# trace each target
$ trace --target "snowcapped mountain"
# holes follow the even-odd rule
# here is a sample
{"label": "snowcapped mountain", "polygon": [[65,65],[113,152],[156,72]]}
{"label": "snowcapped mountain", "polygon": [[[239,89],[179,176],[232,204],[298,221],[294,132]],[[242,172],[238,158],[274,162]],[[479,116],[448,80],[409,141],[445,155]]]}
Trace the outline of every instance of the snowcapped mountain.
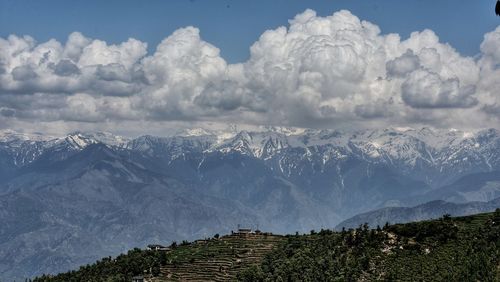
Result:
{"label": "snowcapped mountain", "polygon": [[[42,273],[63,271],[108,255],[114,255],[135,246],[201,237],[226,232],[239,223],[258,225],[262,229],[283,234],[334,226],[352,216],[380,208],[414,206],[436,200],[460,203],[471,201],[489,201],[500,196],[500,132],[494,129],[473,131],[399,128],[353,131],[261,127],[254,130],[241,130],[231,127],[227,130],[190,129],[166,137],[144,136],[131,139],[107,133],[74,132],[65,136],[51,136],[0,131],[0,219],[4,225],[0,232],[0,280],[19,279]],[[25,269],[14,267],[23,260]],[[90,247],[86,250],[81,249],[82,243]],[[17,250],[24,247],[22,256]]]}
{"label": "snowcapped mountain", "polygon": [[241,131],[234,137],[224,140],[218,144],[209,149],[209,151],[218,151],[224,153],[233,152],[231,151],[237,152],[258,158],[267,158],[278,151],[293,146],[288,142],[289,137],[283,134],[271,131],[267,132],[253,132]]}
{"label": "snowcapped mountain", "polygon": [[280,157],[280,164],[290,159],[289,152],[302,152],[301,159],[310,161],[320,155],[321,165],[331,162],[337,162],[350,157],[358,158],[374,164],[384,164],[409,174],[421,173],[427,175],[425,182],[432,186],[438,186],[455,179],[459,176],[471,172],[496,170],[500,164],[500,135],[497,130],[491,129],[474,132],[467,132],[455,130],[438,130],[427,128],[418,129],[402,128],[391,128],[380,130],[369,130],[352,132],[333,130],[292,129],[275,127],[265,127],[258,131],[214,131],[202,129],[192,129],[179,132],[175,135],[167,137],[142,136],[132,139],[103,132],[90,133],[76,132],[61,137],[45,136],[41,134],[23,134],[12,131],[0,131],[0,147],[11,155],[16,166],[22,166],[31,162],[48,150],[69,153],[85,149],[89,144],[101,143],[118,148],[146,153],[150,156],[176,158],[186,153],[236,152],[264,160]]}
{"label": "snowcapped mountain", "polygon": [[104,132],[89,133],[75,132],[62,137],[47,136],[42,134],[30,134],[20,133],[10,130],[0,132],[0,148],[2,148],[10,153],[16,166],[23,166],[32,162],[48,150],[61,153],[66,157],[72,152],[81,150],[92,144],[101,143],[111,146],[115,146],[119,147],[125,145],[129,140],[123,137]]}
{"label": "snowcapped mountain", "polygon": [[142,136],[128,142],[124,146],[124,148],[129,150],[143,153],[150,157],[167,159],[171,160],[176,159],[190,153],[200,153],[206,150],[216,143],[217,137],[213,135],[201,135],[183,136],[161,137],[157,137],[146,135],[147,136]]}
{"label": "snowcapped mountain", "polygon": [[[169,137],[142,136],[132,139],[103,132],[91,133],[76,132],[60,137],[46,136],[39,134],[23,134],[12,131],[4,131],[0,133],[0,148],[10,155],[14,165],[20,167],[30,163],[47,151],[57,152],[64,158],[85,148],[90,144],[101,143],[111,147],[140,152],[155,157],[174,159],[189,153],[207,153],[219,152],[223,154],[235,152],[278,164],[277,169],[285,173],[283,166],[299,168],[299,163],[316,161],[315,167],[323,167],[328,163],[338,163],[350,158],[360,159],[372,164],[385,165],[402,173],[419,179],[434,187],[450,183],[466,173],[496,170],[500,165],[500,133],[494,129],[481,130],[476,132],[467,132],[455,130],[438,130],[427,128],[418,129],[402,128],[391,128],[379,130],[368,130],[351,132],[334,130],[291,129],[274,127],[267,127],[257,131],[214,131],[202,129],[185,130]],[[287,170],[287,175],[294,172]]]}

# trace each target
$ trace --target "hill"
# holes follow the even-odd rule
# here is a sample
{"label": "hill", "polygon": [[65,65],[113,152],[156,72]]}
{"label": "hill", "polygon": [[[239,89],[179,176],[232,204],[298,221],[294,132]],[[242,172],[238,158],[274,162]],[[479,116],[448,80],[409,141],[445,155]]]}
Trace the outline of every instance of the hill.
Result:
{"label": "hill", "polygon": [[487,212],[491,212],[500,207],[500,198],[495,199],[487,202],[478,202],[456,203],[439,200],[433,201],[413,207],[388,207],[360,214],[343,221],[334,228],[339,231],[343,228],[355,228],[362,224],[367,223],[370,227],[383,226],[386,222],[393,223],[403,223],[426,220],[439,218],[446,214],[453,216],[463,216]]}
{"label": "hill", "polygon": [[150,251],[135,249],[116,258],[105,258],[92,265],[83,266],[79,270],[53,276],[43,276],[35,279],[34,282],[80,281],[130,281],[134,275],[143,275],[146,281],[350,281],[396,280],[403,281],[499,281],[500,275],[500,208],[494,212],[455,218],[448,216],[434,220],[403,224],[387,225],[382,229],[368,229],[367,225],[339,232],[327,230],[313,231],[309,234],[280,236],[268,234],[234,234],[191,243],[185,242],[179,246],[172,244],[169,251]]}

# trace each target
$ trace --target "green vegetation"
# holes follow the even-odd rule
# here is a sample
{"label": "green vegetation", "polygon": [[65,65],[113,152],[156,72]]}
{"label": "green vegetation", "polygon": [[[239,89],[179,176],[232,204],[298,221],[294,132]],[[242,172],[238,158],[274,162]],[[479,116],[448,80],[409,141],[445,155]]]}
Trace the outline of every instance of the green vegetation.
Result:
{"label": "green vegetation", "polygon": [[105,281],[110,282],[127,281],[131,281],[132,277],[136,275],[141,274],[146,270],[154,275],[160,275],[160,267],[167,264],[167,256],[165,252],[134,249],[125,254],[119,255],[114,259],[110,257],[105,258],[91,265],[82,266],[78,270],[65,273],[54,276],[45,275],[34,279],[33,282],[51,281],[58,282],[69,282],[86,281],[90,282]]}
{"label": "green vegetation", "polygon": [[298,234],[283,236],[257,234],[224,236],[196,243],[184,243],[180,246],[173,245],[170,252],[132,250],[126,255],[119,256],[115,259],[106,258],[90,266],[81,267],[80,270],[58,275],[54,277],[42,276],[34,281],[129,281],[133,275],[142,274],[151,281],[188,281],[192,280],[217,281],[370,281],[378,280],[395,281],[500,281],[500,209],[495,212],[465,217],[453,218],[449,216],[436,220],[405,224],[387,225],[382,228],[370,229],[365,225],[353,230],[345,230],[338,232],[323,230],[305,235]]}
{"label": "green vegetation", "polygon": [[287,241],[266,257],[260,266],[244,270],[237,276],[240,281],[363,281],[383,280],[394,281],[500,281],[499,263],[500,237],[500,209],[493,213],[457,218],[446,216],[438,220],[404,224],[390,225],[380,228],[369,230],[366,225],[353,230],[336,233],[329,231],[322,231],[316,234],[297,236],[287,236]]}
{"label": "green vegetation", "polygon": [[220,237],[216,235],[212,239],[190,242],[184,241],[180,244],[173,243],[170,247],[171,251],[150,251],[135,249],[124,255],[120,255],[116,259],[106,258],[91,265],[82,267],[78,270],[53,276],[43,276],[35,279],[36,282],[50,282],[95,281],[130,281],[135,275],[142,275],[150,281],[167,281],[176,280],[187,281],[191,280],[214,281],[234,281],[238,273],[253,265],[259,265],[267,253],[271,252],[274,247],[284,240],[283,236],[267,234],[237,234]]}

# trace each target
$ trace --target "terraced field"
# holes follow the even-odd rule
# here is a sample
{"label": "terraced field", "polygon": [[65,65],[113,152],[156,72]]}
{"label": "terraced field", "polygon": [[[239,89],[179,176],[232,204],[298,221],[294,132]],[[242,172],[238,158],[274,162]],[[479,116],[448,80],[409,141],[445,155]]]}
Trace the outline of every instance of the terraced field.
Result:
{"label": "terraced field", "polygon": [[168,263],[160,268],[160,275],[154,278],[146,277],[146,281],[234,281],[238,272],[252,265],[259,265],[266,254],[284,240],[283,236],[267,234],[236,234],[224,236],[218,239],[213,239],[199,243],[193,243],[187,246],[181,246],[168,254]]}

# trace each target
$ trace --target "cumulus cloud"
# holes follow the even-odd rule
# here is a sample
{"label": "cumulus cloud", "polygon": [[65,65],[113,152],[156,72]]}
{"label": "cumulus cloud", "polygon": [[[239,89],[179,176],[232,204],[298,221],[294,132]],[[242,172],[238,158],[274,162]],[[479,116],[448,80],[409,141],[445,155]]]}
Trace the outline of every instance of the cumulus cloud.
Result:
{"label": "cumulus cloud", "polygon": [[414,54],[412,50],[408,50],[407,52],[400,56],[394,59],[387,62],[386,66],[387,74],[388,76],[403,77],[412,72],[420,68],[420,61],[419,57]]}
{"label": "cumulus cloud", "polygon": [[67,59],[64,59],[60,61],[55,65],[53,65],[53,70],[56,75],[61,76],[65,76],[78,75],[81,73],[80,70],[76,64]]}
{"label": "cumulus cloud", "polygon": [[[247,61],[229,65],[221,56],[218,48],[202,39],[196,27],[181,28],[163,40],[152,54],[147,54],[147,44],[132,38],[120,44],[109,44],[105,41],[89,38],[78,32],[71,33],[64,44],[55,40],[39,43],[32,37],[11,35],[0,39],[0,115],[3,121],[23,121],[38,120],[56,123],[67,122],[81,122],[99,124],[114,122],[151,121],[205,121],[321,127],[335,127],[343,124],[375,126],[425,124],[444,126],[478,126],[477,123],[488,122],[489,126],[498,121],[500,73],[500,27],[485,35],[480,54],[474,58],[462,56],[450,45],[440,42],[439,37],[431,30],[416,31],[403,41],[398,34],[383,34],[375,24],[362,20],[345,10],[320,18],[313,10],[306,10],[289,21],[288,25],[265,31],[250,48],[250,56]],[[473,120],[464,116],[465,111],[476,116]]]}
{"label": "cumulus cloud", "polygon": [[475,86],[460,87],[460,81],[457,77],[444,80],[436,73],[423,70],[419,70],[411,73],[402,85],[402,97],[406,104],[416,108],[464,108],[473,106],[477,104],[476,98],[474,98]]}
{"label": "cumulus cloud", "polygon": [[487,58],[492,60],[493,62],[498,63],[500,62],[500,48],[498,48],[500,45],[500,26],[498,26],[495,30],[486,34],[485,33],[484,40],[480,47],[481,50],[483,55]]}
{"label": "cumulus cloud", "polygon": [[72,33],[64,46],[54,39],[38,45],[32,37],[20,37],[12,35],[5,39],[0,38],[0,64],[4,70],[0,76],[0,94],[12,94],[57,93],[73,95],[79,93],[86,93],[98,95],[129,95],[138,91],[142,82],[137,77],[135,67],[138,67],[139,60],[146,55],[146,44],[136,40],[132,39],[118,45],[109,45],[102,41],[89,39],[78,33]]}
{"label": "cumulus cloud", "polygon": [[145,89],[135,107],[145,111],[147,116],[156,119],[176,119],[195,118],[199,115],[203,116],[203,109],[194,104],[194,99],[210,85],[217,83],[224,79],[227,67],[225,60],[220,57],[219,49],[201,39],[197,28],[187,27],[178,30],[161,42],[152,56],[145,58],[142,62],[144,75],[149,84]]}

